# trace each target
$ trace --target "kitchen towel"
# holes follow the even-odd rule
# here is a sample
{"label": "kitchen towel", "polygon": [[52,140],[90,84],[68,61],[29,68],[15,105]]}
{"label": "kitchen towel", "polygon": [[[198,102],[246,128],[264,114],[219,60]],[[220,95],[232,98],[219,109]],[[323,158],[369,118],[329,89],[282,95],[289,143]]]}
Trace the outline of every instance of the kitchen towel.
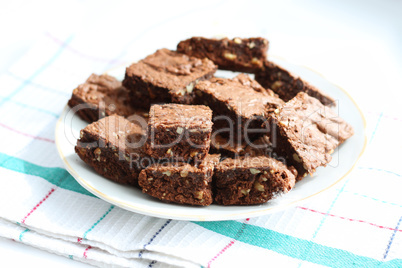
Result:
{"label": "kitchen towel", "polygon": [[[211,222],[190,222],[156,218],[129,212],[95,197],[80,186],[65,169],[57,153],[54,138],[55,125],[75,86],[84,81],[92,72],[100,73],[115,66],[126,64],[122,55],[115,57],[113,53],[99,57],[85,46],[79,36],[45,33],[28,52],[21,56],[0,78],[0,236],[76,260],[102,267],[244,267],[260,265],[295,267],[313,267],[317,266],[346,267],[358,266],[371,267],[402,267],[402,200],[400,192],[402,188],[402,173],[400,166],[401,143],[389,137],[391,132],[395,138],[402,135],[402,114],[391,114],[383,111],[381,106],[365,112],[367,120],[367,134],[368,142],[365,154],[351,173],[333,188],[304,203],[270,215],[239,220]],[[375,100],[375,96],[367,96],[363,93],[357,98],[368,103]]]}

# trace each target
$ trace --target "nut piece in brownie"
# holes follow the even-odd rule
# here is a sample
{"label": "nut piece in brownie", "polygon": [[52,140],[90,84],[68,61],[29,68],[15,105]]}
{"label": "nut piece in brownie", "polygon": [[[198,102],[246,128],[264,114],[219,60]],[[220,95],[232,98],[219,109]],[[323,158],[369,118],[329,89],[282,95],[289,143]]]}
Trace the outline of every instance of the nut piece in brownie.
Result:
{"label": "nut piece in brownie", "polygon": [[131,100],[134,105],[140,107],[149,108],[150,104],[154,103],[173,102],[185,104],[191,104],[193,95],[193,87],[198,81],[211,78],[217,69],[213,62],[207,59],[200,59],[166,49],[160,49],[153,54],[138,62],[133,64],[127,68],[123,83],[130,91]]}
{"label": "nut piece in brownie", "polygon": [[241,72],[247,72],[254,73],[263,67],[263,63],[267,56],[266,55],[268,48],[268,41],[263,38],[249,38],[245,39],[239,38],[235,38],[231,40],[227,38],[221,39],[209,39],[201,37],[194,37],[180,42],[177,47],[177,51],[192,56],[200,58],[207,58],[211,60],[220,67],[219,69],[229,70]]}
{"label": "nut piece in brownie", "polygon": [[75,148],[76,152],[83,161],[95,169],[97,173],[116,182],[138,186],[138,176],[142,168],[141,165],[146,165],[147,163],[139,160],[146,156],[143,151],[142,146],[145,142],[145,128],[138,124],[133,124],[123,117],[115,115],[111,115],[89,125],[80,131],[80,137]]}
{"label": "nut piece in brownie", "polygon": [[76,112],[82,119],[90,123],[94,122],[101,118],[114,114],[120,115],[126,117],[136,112],[136,110],[131,107],[129,99],[128,90],[122,86],[122,83],[115,78],[106,74],[100,75],[92,74],[85,82],[73,90],[72,98],[68,101],[68,105],[72,108],[76,107],[77,111]]}
{"label": "nut piece in brownie", "polygon": [[297,169],[299,175],[299,179],[306,175],[314,173],[316,168],[320,166],[324,166],[331,161],[331,154],[337,146],[353,135],[353,128],[337,115],[335,111],[321,103],[317,99],[310,96],[305,93],[301,92],[283,106],[273,113],[270,121],[272,125],[271,142],[274,149],[279,155],[287,158],[287,163],[293,166]]}
{"label": "nut piece in brownie", "polygon": [[212,112],[209,107],[202,105],[163,104],[164,105],[153,104],[150,109],[148,125],[148,139],[145,147],[148,154],[152,157],[160,159],[163,158],[174,158],[183,161],[202,160],[208,153],[210,146],[210,141],[212,129]]}
{"label": "nut piece in brownie", "polygon": [[275,95],[272,91],[260,89],[260,91],[257,91],[256,82],[245,74],[241,74],[232,79],[222,78],[214,78],[199,82],[194,89],[196,94],[195,103],[208,105],[214,111],[214,129],[218,130],[219,134],[229,136],[237,140],[245,139],[263,134],[262,124],[265,120],[265,116],[285,103]]}
{"label": "nut piece in brownie", "polygon": [[142,188],[144,193],[164,201],[192,205],[207,206],[211,204],[213,200],[212,195],[211,184],[214,167],[219,161],[219,155],[208,155],[198,166],[190,165],[189,163],[177,162],[169,162],[162,164],[154,164],[141,171],[139,178],[139,184]]}
{"label": "nut piece in brownie", "polygon": [[291,73],[283,68],[272,62],[266,61],[264,65],[264,69],[262,69],[255,74],[255,78],[263,87],[272,89],[276,93],[280,96],[279,97],[285,101],[288,101],[294,97],[300,92],[304,92],[308,94],[313,97],[317,98],[322,104],[330,106],[335,106],[335,100],[307,82],[303,80],[299,77]]}
{"label": "nut piece in brownie", "polygon": [[263,156],[257,157],[247,157],[234,159],[228,158],[219,163],[215,168],[213,180],[214,186],[214,199],[215,203],[225,205],[247,205],[264,203],[281,193],[285,193],[292,189],[295,183],[295,178],[297,174],[296,170],[292,167],[289,168],[281,162],[269,157]]}

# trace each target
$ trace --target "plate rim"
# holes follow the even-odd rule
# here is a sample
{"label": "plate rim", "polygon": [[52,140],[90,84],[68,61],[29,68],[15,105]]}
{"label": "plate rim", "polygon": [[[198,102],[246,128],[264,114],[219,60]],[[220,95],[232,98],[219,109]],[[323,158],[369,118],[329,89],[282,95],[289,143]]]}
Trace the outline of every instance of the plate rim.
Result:
{"label": "plate rim", "polygon": [[[313,198],[335,186],[337,184],[346,178],[356,166],[367,147],[367,125],[365,117],[360,107],[350,94],[342,87],[335,83],[327,79],[324,75],[313,69],[304,65],[296,64],[290,62],[281,57],[274,57],[299,67],[307,69],[322,77],[324,79],[329,83],[341,90],[352,102],[358,111],[363,123],[363,129],[364,141],[363,146],[358,156],[352,166],[338,179],[330,185],[323,189],[313,194],[300,199],[295,200],[286,204],[255,211],[251,211],[236,213],[226,214],[222,217],[214,215],[208,216],[209,215],[180,214],[170,212],[156,211],[146,209],[124,202],[119,201],[108,195],[98,190],[92,186],[83,178],[79,174],[70,164],[61,150],[60,139],[58,134],[60,130],[60,125],[62,122],[68,108],[68,105],[66,104],[56,124],[55,131],[55,142],[58,153],[63,163],[67,170],[78,183],[85,189],[99,198],[112,204],[127,210],[144,215],[168,219],[191,221],[211,221],[232,220],[250,217],[255,217],[268,214],[277,211],[281,211],[289,207],[293,207],[295,204],[304,202],[309,199]],[[201,209],[197,207],[196,209]]]}

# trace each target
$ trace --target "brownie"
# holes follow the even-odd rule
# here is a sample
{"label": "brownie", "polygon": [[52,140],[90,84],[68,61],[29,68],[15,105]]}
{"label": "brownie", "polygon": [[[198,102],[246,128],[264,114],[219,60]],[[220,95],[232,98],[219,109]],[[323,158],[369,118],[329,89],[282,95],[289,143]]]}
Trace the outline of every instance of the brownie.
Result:
{"label": "brownie", "polygon": [[266,55],[268,48],[268,40],[259,37],[255,38],[235,38],[231,40],[227,38],[219,39],[211,39],[200,37],[194,37],[180,42],[177,47],[177,51],[192,56],[200,58],[207,58],[211,60],[220,67],[219,69],[253,73],[259,70],[263,67],[263,63],[267,56]]}
{"label": "brownie", "polygon": [[198,166],[190,165],[189,163],[175,162],[170,162],[162,164],[154,164],[141,171],[139,178],[139,184],[142,188],[144,193],[157,198],[166,202],[170,202],[193,205],[206,206],[210,205],[213,200],[212,195],[211,184],[214,167],[219,161],[219,155],[208,155]]}
{"label": "brownie", "polygon": [[263,156],[257,157],[247,157],[234,159],[228,158],[219,163],[215,168],[213,180],[214,186],[214,200],[217,204],[226,205],[248,205],[264,203],[281,193],[285,193],[292,189],[295,183],[295,178],[297,174],[296,170],[291,167],[289,168],[281,162],[269,157]]}
{"label": "brownie", "polygon": [[164,105],[153,104],[150,109],[148,127],[148,139],[145,147],[148,154],[154,158],[174,158],[183,161],[202,160],[208,153],[210,146],[210,141],[212,129],[212,112],[209,107],[202,105],[165,104]]}
{"label": "brownie", "polygon": [[272,89],[282,99],[286,102],[294,97],[300,92],[304,92],[308,94],[313,97],[317,98],[322,104],[330,106],[335,106],[335,100],[321,91],[317,88],[302,79],[296,75],[291,73],[285,69],[278,65],[267,60],[264,64],[264,69],[261,70],[255,73],[255,78],[263,87]]}
{"label": "brownie", "polygon": [[324,166],[331,161],[331,154],[337,146],[353,135],[353,128],[336,114],[334,110],[324,105],[316,99],[301,91],[292,99],[272,114],[271,120],[271,142],[275,151],[280,155],[286,157],[287,163],[295,167],[299,174],[299,179],[308,173],[313,174],[318,166]]}
{"label": "brownie", "polygon": [[207,59],[200,59],[166,49],[160,49],[153,54],[138,62],[133,64],[127,68],[123,83],[130,91],[131,100],[134,106],[149,108],[150,104],[172,102],[186,104],[191,104],[193,96],[193,87],[199,81],[211,78],[217,69],[213,62]]}
{"label": "brownie", "polygon": [[209,80],[201,81],[196,85],[194,90],[196,94],[195,103],[208,105],[214,111],[214,129],[219,130],[219,135],[230,136],[239,144],[241,140],[257,137],[266,131],[262,128],[262,124],[265,120],[265,116],[270,113],[283,104],[283,101],[276,96],[272,91],[260,89],[258,92],[255,86],[257,82],[253,81],[248,75],[242,74],[232,79],[222,78],[213,78]]}
{"label": "brownie", "polygon": [[122,83],[115,78],[106,74],[101,75],[91,74],[91,76],[82,84],[73,90],[72,96],[68,103],[71,108],[76,109],[76,113],[84,120],[90,123],[109,115],[115,114],[127,117],[138,111],[132,107],[129,100],[128,90],[122,86]]}
{"label": "brownie", "polygon": [[244,142],[236,142],[228,138],[213,132],[212,131],[210,149],[209,153],[221,154],[221,159],[230,157],[231,158],[242,155],[244,152],[245,147],[246,149],[246,143]]}
{"label": "brownie", "polygon": [[264,135],[253,141],[248,144],[244,150],[244,154],[248,156],[271,156],[273,150],[269,135]]}
{"label": "brownie", "polygon": [[241,84],[246,87],[252,88],[254,91],[259,92],[265,92],[270,96],[275,97],[276,101],[279,103],[276,105],[282,105],[283,103],[283,101],[281,100],[277,100],[279,97],[276,93],[271,90],[272,89],[262,87],[256,80],[252,79],[249,75],[241,73],[231,79]]}
{"label": "brownie", "polygon": [[287,164],[287,160],[286,159],[283,155],[279,155],[274,149],[270,139],[270,135],[265,135],[247,144],[246,148],[244,150],[242,155],[245,157],[249,157],[264,156],[270,157],[282,162],[286,165]]}
{"label": "brownie", "polygon": [[76,152],[83,161],[95,169],[97,173],[107,178],[119,183],[138,186],[138,176],[143,167],[149,165],[150,162],[142,161],[147,157],[142,148],[146,140],[144,128],[138,124],[133,124],[123,117],[115,115],[111,115],[89,125],[80,131],[80,139],[78,139],[75,149]]}

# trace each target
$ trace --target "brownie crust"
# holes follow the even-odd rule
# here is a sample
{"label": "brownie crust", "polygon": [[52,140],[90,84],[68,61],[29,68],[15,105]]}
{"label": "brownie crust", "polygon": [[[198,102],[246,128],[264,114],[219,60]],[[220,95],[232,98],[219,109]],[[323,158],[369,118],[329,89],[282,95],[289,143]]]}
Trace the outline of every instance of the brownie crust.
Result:
{"label": "brownie crust", "polygon": [[271,121],[273,132],[271,135],[271,141],[274,149],[280,155],[286,157],[288,163],[296,168],[299,174],[299,179],[308,173],[313,174],[318,166],[324,166],[332,160],[331,155],[335,148],[353,135],[353,128],[336,114],[335,111],[321,103],[317,99],[310,96],[305,93],[301,92],[282,107],[272,114]]}
{"label": "brownie crust", "polygon": [[[80,85],[74,90],[71,98],[68,102],[69,107],[77,109],[76,112],[82,119],[90,123],[97,121],[97,120],[110,115],[115,114],[127,117],[137,112],[139,112],[130,105],[128,90],[122,86],[122,83],[115,78],[106,74],[101,75],[91,74],[91,75],[86,81],[86,82]],[[82,108],[78,105],[82,104]]]}
{"label": "brownie crust", "polygon": [[268,48],[268,41],[263,38],[235,38],[231,40],[227,38],[219,39],[211,39],[200,37],[194,37],[180,42],[177,46],[177,51],[192,56],[200,58],[207,58],[211,60],[220,67],[218,69],[253,73],[263,68],[263,63],[267,56],[266,55]]}
{"label": "brownie crust", "polygon": [[213,62],[207,59],[200,59],[166,49],[160,49],[153,54],[138,62],[133,64],[127,68],[123,83],[130,91],[131,100],[134,106],[139,107],[148,108],[153,103],[163,103],[172,102],[186,104],[191,104],[193,96],[193,88],[199,81],[211,78],[217,69]]}
{"label": "brownie crust", "polygon": [[336,104],[334,99],[312,85],[278,65],[274,63],[269,61],[265,61],[264,68],[255,73],[255,78],[263,87],[272,89],[282,99],[286,102],[293,98],[300,92],[304,92],[311,96],[316,98],[325,105],[331,106],[335,106]]}
{"label": "brownie crust", "polygon": [[[235,139],[237,144],[240,144],[242,140],[252,139],[264,133],[262,125],[267,115],[283,104],[283,101],[276,96],[271,90],[266,91],[262,89],[256,90],[256,82],[246,75],[242,74],[233,79],[219,78],[213,78],[209,80],[199,82],[194,89],[196,94],[195,101],[196,103],[208,105],[214,111],[214,129],[218,131],[220,135],[229,136]],[[223,131],[230,129],[230,133]]]}

